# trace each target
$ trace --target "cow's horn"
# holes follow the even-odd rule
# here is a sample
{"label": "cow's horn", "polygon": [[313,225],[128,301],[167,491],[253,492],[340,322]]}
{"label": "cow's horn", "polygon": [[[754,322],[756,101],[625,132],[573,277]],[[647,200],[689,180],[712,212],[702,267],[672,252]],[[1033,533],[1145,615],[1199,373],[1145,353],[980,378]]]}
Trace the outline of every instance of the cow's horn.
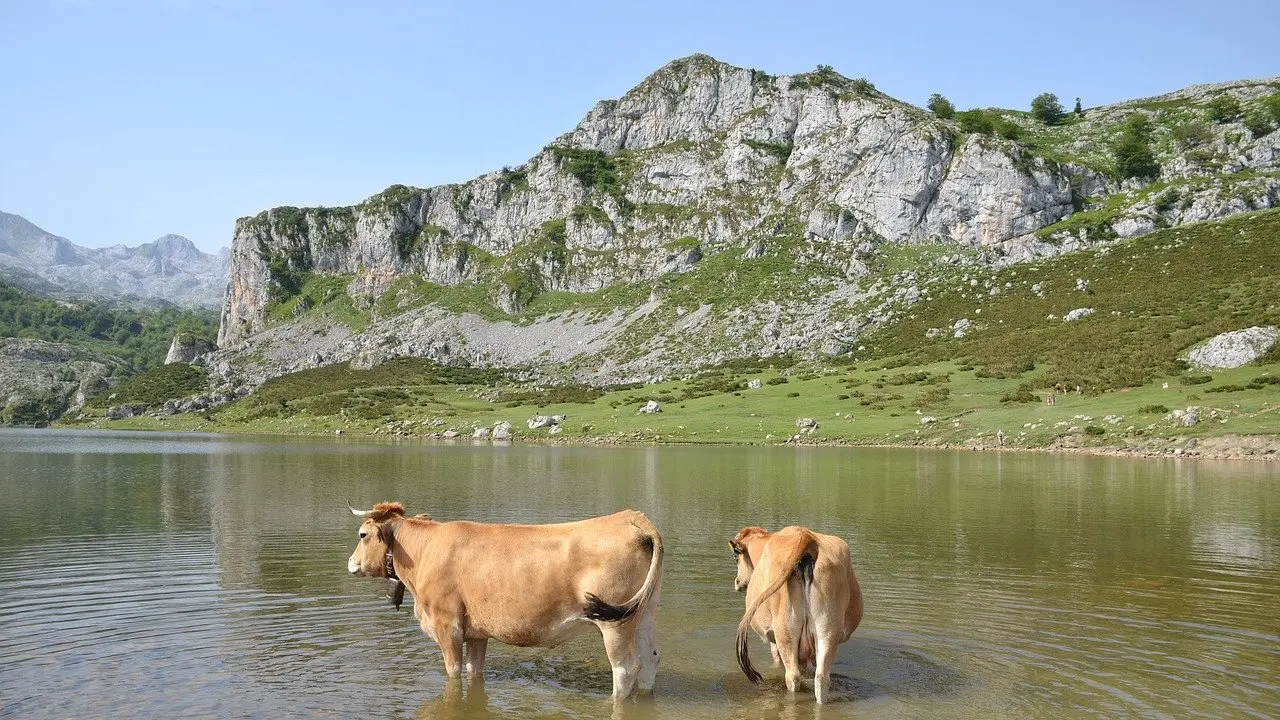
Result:
{"label": "cow's horn", "polygon": [[351,513],[356,516],[361,517],[368,517],[372,512],[372,510],[365,511],[359,510],[351,506],[348,500],[347,506]]}

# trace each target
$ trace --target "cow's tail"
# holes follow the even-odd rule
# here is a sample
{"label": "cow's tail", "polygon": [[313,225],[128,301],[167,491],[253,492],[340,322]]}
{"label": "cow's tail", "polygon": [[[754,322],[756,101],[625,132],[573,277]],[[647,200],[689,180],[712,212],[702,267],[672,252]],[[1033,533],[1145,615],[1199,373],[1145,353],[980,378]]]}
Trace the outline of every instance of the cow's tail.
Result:
{"label": "cow's tail", "polygon": [[753,666],[749,658],[748,635],[752,618],[766,600],[785,586],[793,576],[798,576],[802,583],[803,593],[801,597],[792,599],[792,614],[800,625],[792,631],[803,649],[809,620],[808,600],[813,580],[813,571],[818,553],[817,538],[809,530],[801,530],[790,547],[785,548],[781,556],[773,559],[769,566],[774,568],[785,569],[777,574],[766,588],[748,604],[744,615],[738,626],[736,641],[737,658],[740,667],[750,682],[758,684],[763,678]]}
{"label": "cow's tail", "polygon": [[663,562],[663,551],[662,538],[654,525],[641,515],[644,521],[643,526],[635,523],[642,534],[639,539],[640,544],[651,550],[651,564],[643,584],[633,597],[620,605],[614,605],[606,602],[593,593],[587,593],[584,614],[588,620],[613,623],[623,622],[629,619],[641,608],[646,606],[659,586]]}

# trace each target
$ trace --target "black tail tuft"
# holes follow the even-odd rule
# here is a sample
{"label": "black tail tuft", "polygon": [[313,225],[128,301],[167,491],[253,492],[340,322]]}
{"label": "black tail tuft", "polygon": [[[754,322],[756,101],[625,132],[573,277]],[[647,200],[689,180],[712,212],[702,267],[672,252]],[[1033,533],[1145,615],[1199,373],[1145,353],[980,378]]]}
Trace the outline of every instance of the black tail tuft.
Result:
{"label": "black tail tuft", "polygon": [[738,663],[743,672],[749,681],[754,684],[759,684],[762,680],[761,674],[755,669],[750,661],[748,643],[748,631],[747,620],[740,624],[736,640],[736,647]]}
{"label": "black tail tuft", "polygon": [[584,613],[587,619],[595,621],[608,622],[621,622],[631,617],[638,607],[630,605],[611,605],[592,593],[587,593]]}

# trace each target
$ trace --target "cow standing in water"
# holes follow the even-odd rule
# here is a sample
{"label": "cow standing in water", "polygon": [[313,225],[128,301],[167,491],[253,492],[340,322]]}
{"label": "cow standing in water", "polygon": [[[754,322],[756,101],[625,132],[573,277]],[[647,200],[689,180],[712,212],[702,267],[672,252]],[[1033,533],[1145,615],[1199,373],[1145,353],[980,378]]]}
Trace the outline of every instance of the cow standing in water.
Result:
{"label": "cow standing in water", "polygon": [[737,561],[738,570],[734,585],[736,590],[746,591],[746,610],[737,632],[737,653],[740,666],[750,681],[758,684],[762,678],[750,663],[747,632],[752,626],[769,644],[774,662],[783,664],[788,691],[795,692],[803,669],[814,668],[814,691],[818,703],[827,703],[831,669],[839,644],[847,640],[859,625],[864,611],[861,591],[852,567],[848,545],[839,537],[821,534],[794,525],[772,533],[758,527],[745,527],[729,542]]}
{"label": "cow standing in water", "polygon": [[644,514],[631,510],[577,522],[543,525],[486,524],[462,521],[436,522],[423,514],[407,518],[400,503],[379,503],[370,511],[350,510],[365,519],[347,569],[356,576],[400,578],[414,598],[414,613],[423,631],[441,646],[447,676],[457,679],[461,672],[465,645],[467,673],[481,676],[488,639],[523,647],[553,647],[592,625],[600,629],[613,673],[613,697],[624,698],[635,690],[650,691],[653,686],[660,657],[654,642],[654,615],[660,592],[663,550],[660,533]]}

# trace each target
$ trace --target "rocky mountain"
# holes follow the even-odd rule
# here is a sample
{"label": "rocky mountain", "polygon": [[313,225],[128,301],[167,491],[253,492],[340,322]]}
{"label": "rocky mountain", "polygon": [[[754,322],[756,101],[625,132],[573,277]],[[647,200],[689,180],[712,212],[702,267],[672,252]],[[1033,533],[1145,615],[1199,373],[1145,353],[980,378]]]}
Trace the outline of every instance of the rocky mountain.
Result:
{"label": "rocky mountain", "polygon": [[845,78],[828,67],[794,76],[775,76],[697,55],[669,63],[619,99],[601,102],[575,127],[525,163],[462,183],[423,189],[397,185],[352,207],[277,208],[237,221],[217,352],[209,361],[226,382],[236,384],[335,361],[370,365],[392,356],[423,356],[446,362],[526,367],[587,381],[644,379],[736,357],[793,353],[855,354],[869,333],[928,298],[928,284],[939,274],[1029,261],[1165,227],[1280,205],[1280,79],[1196,86],[1166,96],[1085,110],[1049,125],[1020,111],[976,110],[945,118],[886,96],[866,80]]}
{"label": "rocky mountain", "polygon": [[116,297],[157,298],[187,307],[215,307],[222,303],[230,261],[230,252],[224,249],[216,255],[203,254],[188,238],[171,234],[135,247],[120,245],[103,248],[81,247],[62,237],[50,234],[20,216],[0,212],[0,275],[33,291],[47,294]]}

